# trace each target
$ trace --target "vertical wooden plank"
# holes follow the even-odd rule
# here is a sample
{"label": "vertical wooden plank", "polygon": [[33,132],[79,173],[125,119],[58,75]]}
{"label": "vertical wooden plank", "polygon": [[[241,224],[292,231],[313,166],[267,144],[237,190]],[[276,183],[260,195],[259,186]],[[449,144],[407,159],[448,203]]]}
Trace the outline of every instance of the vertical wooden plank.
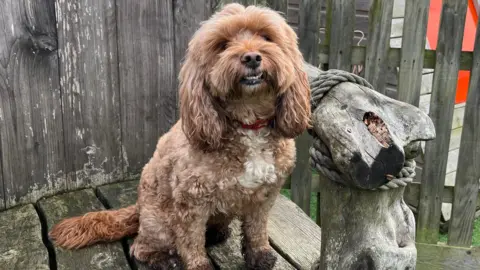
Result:
{"label": "vertical wooden plank", "polygon": [[[288,12],[287,20],[290,25],[296,29],[299,40],[299,46],[305,60],[311,64],[318,65],[318,47],[320,16],[321,2],[317,1],[304,0],[302,1],[288,1]],[[309,161],[309,149],[312,143],[311,138],[306,132],[296,139],[297,155],[297,160],[295,169],[291,176],[291,189],[292,199],[305,213],[310,214],[311,186],[312,174]]]}
{"label": "vertical wooden plank", "polygon": [[277,11],[282,13],[285,17],[287,14],[287,12],[288,0],[266,0],[266,5],[271,8]]}
{"label": "vertical wooden plank", "polygon": [[[329,62],[328,69],[340,69],[351,72],[351,63],[353,39],[355,23],[355,1],[345,0],[327,0],[327,38],[329,42]],[[341,31],[336,30],[341,28]]]}
{"label": "vertical wooden plank", "polygon": [[53,193],[64,188],[65,183],[64,170],[64,158],[61,98],[58,71],[57,42],[56,38],[55,11],[53,0],[8,0],[0,2],[0,141],[0,161],[3,172],[4,190],[5,195],[0,196],[4,197],[5,203],[0,203],[0,209],[4,206],[10,207],[20,203],[32,202],[44,195]]}
{"label": "vertical wooden plank", "polygon": [[310,135],[306,132],[296,138],[296,163],[295,168],[291,175],[291,197],[292,201],[298,205],[307,215],[310,215],[311,184],[312,182],[312,172],[309,161],[310,157],[309,153],[309,149],[312,143]]}
{"label": "vertical wooden plank", "polygon": [[476,205],[479,187],[480,173],[480,143],[480,21],[477,28],[470,82],[466,104],[462,135],[461,137],[460,154],[461,160],[458,165],[457,170],[451,221],[450,222],[448,244],[458,246],[470,246],[472,243],[473,224],[475,219]]}
{"label": "vertical wooden plank", "polygon": [[388,52],[390,47],[390,43],[389,45],[394,0],[373,0],[369,13],[369,27],[367,47],[366,51],[365,70],[365,79],[367,79],[378,92],[385,94],[386,92],[385,86],[386,82],[385,72],[388,66]]}
{"label": "vertical wooden plank", "polygon": [[177,75],[175,71],[174,57],[175,53],[174,21],[172,1],[139,0],[137,1],[117,1],[117,12],[120,88],[121,93],[122,133],[123,154],[125,161],[125,170],[134,173],[139,172],[152,155],[159,137],[171,128],[176,119],[177,93],[175,87]]}
{"label": "vertical wooden plank", "polygon": [[418,107],[419,105],[424,57],[425,46],[426,42],[426,33],[430,0],[406,0],[405,15],[403,22],[402,47],[401,52],[401,60],[399,69],[398,90],[398,100],[414,105]]}
{"label": "vertical wooden plank", "polygon": [[[185,0],[173,0],[174,8],[175,47],[174,61],[175,69],[175,75],[177,78],[181,67],[190,39],[199,27],[201,22],[207,20],[213,13],[217,4],[218,0],[199,0],[195,1]],[[179,116],[178,106],[177,106],[175,118],[176,120]],[[175,80],[175,90],[178,86],[178,80]],[[177,92],[177,96],[176,100],[178,100],[178,90]]]}
{"label": "vertical wooden plank", "polygon": [[298,36],[298,30],[300,22],[300,7],[301,1],[299,0],[288,0],[287,3],[287,8],[286,19],[288,23],[297,34]]}
{"label": "vertical wooden plank", "polygon": [[320,23],[321,7],[322,1],[314,0],[302,0],[300,4],[299,15],[299,26],[298,30],[299,46],[305,60],[307,62],[315,66],[319,66],[319,61],[318,48],[319,50]]}
{"label": "vertical wooden plank", "polygon": [[75,188],[102,184],[111,182],[122,177],[122,161],[120,135],[120,97],[118,89],[118,68],[115,0],[87,0],[83,1],[69,0],[56,0],[60,65],[60,79],[62,91],[66,157],[67,183],[69,188]]}
{"label": "vertical wooden plank", "polygon": [[439,220],[440,220],[442,197],[445,179],[451,129],[456,91],[457,79],[459,67],[464,25],[467,7],[467,0],[443,0],[440,26],[432,91],[430,110],[430,116],[436,128],[436,139],[426,143],[425,150],[424,167],[423,165],[417,229],[417,241],[425,243],[436,243],[438,240]]}
{"label": "vertical wooden plank", "polygon": [[[5,209],[5,199],[4,180],[3,173],[2,162],[0,162],[0,211]],[[2,142],[1,133],[1,129],[0,131],[0,157],[2,157],[2,145],[1,140]],[[3,120],[2,113],[2,109],[0,105],[0,122],[4,121]]]}

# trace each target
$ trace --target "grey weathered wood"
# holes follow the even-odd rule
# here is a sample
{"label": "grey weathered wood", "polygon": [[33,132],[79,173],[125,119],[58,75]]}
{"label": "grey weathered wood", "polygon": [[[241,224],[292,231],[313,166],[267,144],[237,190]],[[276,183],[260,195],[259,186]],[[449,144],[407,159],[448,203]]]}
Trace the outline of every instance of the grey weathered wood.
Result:
{"label": "grey weathered wood", "polygon": [[115,0],[90,0],[86,1],[64,0],[56,0],[57,29],[60,61],[60,75],[63,105],[62,109],[64,126],[67,181],[68,188],[75,188],[102,184],[114,181],[122,177],[122,164],[120,120],[120,100],[118,70],[116,18]]}
{"label": "grey weathered wood", "polygon": [[268,226],[268,232],[272,246],[298,269],[310,269],[315,261],[320,256],[321,230],[309,216],[305,214],[302,210],[282,195],[279,195],[271,211]]}
{"label": "grey weathered wood", "polygon": [[[352,49],[352,58],[351,60],[353,65],[365,64],[366,47],[360,46],[354,46]],[[397,48],[390,48],[388,51],[388,67],[399,67],[401,59],[401,49]],[[465,51],[460,53],[460,64],[459,66],[460,70],[471,70],[472,66],[472,60],[473,56],[472,52]],[[425,50],[424,62],[423,69],[431,69],[435,68],[436,62],[436,50]],[[320,54],[319,58],[321,64],[328,63],[329,55],[329,46],[322,43],[319,47]]]}
{"label": "grey weathered wood", "polygon": [[455,269],[468,270],[478,270],[480,263],[480,248],[476,247],[472,248],[463,248],[440,245],[417,243],[418,256],[417,263],[417,270],[451,270]]}
{"label": "grey weathered wood", "polygon": [[303,134],[297,137],[295,141],[296,145],[296,161],[294,170],[290,176],[291,180],[291,197],[292,201],[296,203],[305,213],[310,214],[311,181],[312,175],[311,173],[309,149],[312,143],[310,135],[306,131]]}
{"label": "grey weathered wood", "polygon": [[302,0],[300,4],[299,11],[299,25],[297,33],[299,41],[299,48],[306,62],[318,67],[319,62],[318,55],[319,34],[320,20],[321,12],[319,12],[321,8],[322,1],[316,0]]}
{"label": "grey weathered wood", "polygon": [[[329,69],[339,69],[349,71],[351,71],[351,65],[353,38],[352,40],[355,23],[355,1],[343,0],[328,0],[327,25],[327,41],[330,47],[328,65]],[[343,31],[336,31],[334,27],[340,27]]]}
{"label": "grey weathered wood", "polygon": [[153,154],[157,142],[160,136],[170,129],[176,120],[177,92],[175,88],[177,76],[174,63],[175,49],[173,1],[137,0],[139,1],[117,1],[117,18],[119,61],[120,89],[121,100],[122,136],[123,153],[125,162],[124,168],[133,173],[140,171]]}
{"label": "grey weathered wood", "polygon": [[389,43],[391,27],[393,7],[393,0],[373,0],[369,13],[369,32],[365,63],[365,78],[371,83],[374,88],[381,93],[385,93],[385,71],[388,65],[388,59]]}
{"label": "grey weathered wood", "polygon": [[[224,243],[208,248],[208,253],[210,257],[214,262],[218,269],[245,269],[245,262],[243,257],[241,253],[241,234],[240,223],[238,220],[234,220],[230,226],[232,233],[230,238]],[[275,251],[276,258],[277,256],[277,261],[273,269],[284,270],[290,270],[297,269],[294,267]]]}
{"label": "grey weathered wood", "polygon": [[433,82],[431,105],[429,114],[435,125],[437,136],[435,140],[426,142],[425,147],[425,162],[422,173],[422,183],[419,208],[419,216],[417,226],[417,241],[424,243],[436,243],[438,240],[438,222],[440,218],[443,186],[445,178],[452,121],[457,81],[465,18],[467,7],[467,1],[443,0],[442,13],[440,24],[439,38],[438,40],[441,45],[437,48],[435,72]]}
{"label": "grey weathered wood", "polygon": [[286,17],[287,22],[292,28],[292,29],[298,33],[298,30],[300,22],[300,4],[301,4],[300,0],[290,0],[288,1]]}
{"label": "grey weathered wood", "polygon": [[480,176],[480,146],[480,23],[478,23],[476,37],[474,53],[474,58],[465,110],[465,114],[459,155],[463,162],[459,162],[457,170],[455,185],[455,192],[448,241],[449,245],[460,246],[470,246],[472,242],[473,224],[475,219],[476,203],[478,195]]}
{"label": "grey weathered wood", "polygon": [[[414,106],[390,98],[366,87],[351,83],[343,83],[334,87],[323,97],[312,118],[315,132],[319,137],[329,148],[334,164],[341,174],[343,183],[354,187],[369,189],[377,188],[387,182],[386,174],[395,175],[403,168],[404,162],[408,155],[403,148],[416,140],[430,140],[436,137],[433,124],[426,113]],[[368,112],[373,112],[385,122],[392,140],[389,146],[382,146],[370,132],[363,121],[364,115]],[[325,119],[335,119],[335,121],[325,121]],[[420,149],[419,142],[416,148]]]}
{"label": "grey weathered wood", "polygon": [[58,65],[54,1],[28,0],[8,0],[0,2],[0,166],[3,173],[3,183],[1,183],[0,208],[13,206],[20,203],[32,202],[44,195],[53,193],[64,188],[65,184],[64,167],[64,151],[61,98]]}
{"label": "grey weathered wood", "polygon": [[[111,270],[130,269],[120,242],[96,244],[88,247],[76,250],[66,250],[55,246],[55,254],[57,269],[78,269],[78,267],[85,269]],[[65,218],[76,216],[92,211],[96,211],[104,209],[104,208],[91,189],[86,189],[78,191],[72,192],[40,200],[38,203],[39,208],[45,220],[49,232],[54,224]]]}
{"label": "grey weathered wood", "polygon": [[322,220],[322,237],[321,258],[316,269],[328,270],[332,269],[415,269],[417,254],[415,246],[415,221],[412,213],[402,199],[403,187],[386,191],[368,191],[346,187],[325,178],[321,178],[322,191],[320,197],[322,206],[321,210]]}
{"label": "grey weathered wood", "polygon": [[422,78],[423,63],[426,39],[426,33],[430,0],[423,0],[419,1],[411,0],[406,0],[405,17],[403,25],[402,44],[402,51],[399,71],[398,88],[398,95],[397,99],[414,105],[418,107],[419,103]]}
{"label": "grey weathered wood", "polygon": [[49,256],[47,250],[42,241],[40,220],[32,204],[30,204],[25,206],[16,207],[0,213],[0,237],[1,241],[0,250],[0,268],[4,269],[17,270],[33,269],[40,270],[49,270]]}
{"label": "grey weathered wood", "polygon": [[266,0],[266,5],[271,8],[281,13],[282,13],[283,16],[286,17],[287,13],[288,0]]}
{"label": "grey weathered wood", "polygon": [[[435,138],[434,126],[428,115],[415,106],[389,98],[372,89],[351,83],[341,83],[332,88],[322,99],[317,106],[312,116],[313,130],[329,151],[316,149],[330,156],[332,165],[326,162],[322,166],[337,173],[337,178],[328,173],[320,177],[320,194],[322,237],[320,259],[314,264],[314,269],[412,269],[416,266],[415,226],[414,215],[403,200],[404,186],[386,190],[370,190],[387,182],[386,175],[397,175],[404,166],[405,160],[415,158],[420,152],[420,141],[431,140]],[[384,122],[388,129],[388,136],[391,140],[388,144],[382,145],[368,130],[364,122],[365,112],[374,112]],[[316,86],[312,86],[312,91],[316,91]],[[325,121],[325,119],[334,119],[334,121]]]}

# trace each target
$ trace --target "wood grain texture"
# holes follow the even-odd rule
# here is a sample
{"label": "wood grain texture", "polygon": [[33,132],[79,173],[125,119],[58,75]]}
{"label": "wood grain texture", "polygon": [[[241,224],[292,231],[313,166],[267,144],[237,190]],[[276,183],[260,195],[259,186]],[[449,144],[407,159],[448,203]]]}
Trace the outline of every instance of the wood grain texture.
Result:
{"label": "wood grain texture", "polygon": [[426,142],[425,147],[425,162],[422,173],[422,181],[417,229],[417,241],[423,243],[436,243],[438,240],[438,229],[441,211],[442,195],[445,179],[454,106],[456,91],[457,79],[463,35],[463,31],[467,6],[467,1],[444,0],[442,6],[442,12],[440,24],[439,39],[439,45],[437,49],[435,72],[433,82],[431,106],[429,115],[435,125],[437,136],[435,140]]}
{"label": "wood grain texture", "polygon": [[0,142],[0,166],[3,173],[3,183],[0,183],[0,208],[9,207],[22,203],[32,202],[44,195],[50,194],[65,188],[64,163],[64,150],[60,85],[59,81],[54,1],[36,0],[9,0],[0,2]]}
{"label": "wood grain texture", "polygon": [[320,257],[321,235],[321,230],[309,216],[305,214],[302,210],[282,195],[279,195],[271,211],[268,226],[270,241],[273,247],[291,263],[298,269],[310,269],[316,260]]}
{"label": "wood grain texture", "polygon": [[478,22],[474,52],[473,64],[465,110],[465,116],[463,126],[459,156],[463,159],[458,163],[455,185],[455,192],[450,225],[448,241],[449,245],[462,246],[470,246],[472,242],[473,224],[475,219],[476,203],[478,195],[480,176],[480,72],[480,24]]}
{"label": "wood grain texture", "polygon": [[393,5],[394,0],[373,0],[369,13],[369,30],[368,43],[366,51],[365,68],[365,78],[371,83],[375,90],[379,91],[381,93],[385,93],[385,86],[386,80],[385,71],[388,65],[388,59],[389,43],[392,19]]}
{"label": "wood grain texture", "polygon": [[122,163],[120,121],[120,96],[118,86],[118,67],[115,0],[89,0],[85,1],[65,0],[56,0],[56,7],[60,64],[60,79],[62,92],[65,145],[67,180],[67,184],[70,189],[88,186],[92,186],[112,182],[122,177]]}
{"label": "wood grain texture", "polygon": [[27,269],[44,270],[50,269],[49,264],[49,256],[47,250],[42,241],[40,220],[33,206],[31,204],[24,206],[16,207],[0,213],[0,237],[1,241],[0,250],[0,268],[12,270],[23,270]]}
{"label": "wood grain texture", "polygon": [[[355,25],[355,1],[343,0],[328,0],[327,25],[327,41],[330,47],[329,53],[328,64],[329,69],[339,69],[351,72],[352,66],[351,68],[352,48],[353,42],[352,38]],[[336,26],[343,30],[341,31],[335,31]]]}
{"label": "wood grain texture", "polygon": [[[362,46],[353,46],[352,49],[352,58],[351,60],[353,65],[365,64],[366,47]],[[388,51],[388,67],[399,67],[401,59],[401,49],[397,48],[390,48]],[[460,52],[460,59],[459,70],[471,70],[472,64],[473,52]],[[424,62],[423,69],[431,69],[435,68],[436,62],[436,50],[425,50]],[[321,64],[328,63],[329,55],[329,46],[322,43],[319,47],[319,58]]]}
{"label": "wood grain texture", "polygon": [[310,213],[311,184],[312,172],[311,174],[310,158],[309,149],[312,144],[312,140],[310,135],[306,132],[305,132],[299,136],[295,139],[296,147],[296,161],[294,170],[290,176],[291,182],[291,197],[292,201],[296,203],[305,213]]}
{"label": "wood grain texture", "polygon": [[138,173],[153,154],[158,139],[175,123],[177,103],[176,78],[174,59],[175,53],[174,20],[172,1],[138,0],[140,1],[117,1],[117,15],[119,66],[121,106],[123,155],[125,160],[124,169],[132,173]]}
{"label": "wood grain texture", "polygon": [[453,270],[457,269],[466,270],[478,270],[480,263],[480,248],[477,247],[473,248],[463,248],[439,245],[417,243],[418,257],[416,270]]}
{"label": "wood grain texture", "polygon": [[[84,269],[101,270],[105,270],[109,269],[114,270],[130,269],[120,242],[96,244],[88,247],[72,251],[63,249],[58,247],[54,247],[57,267],[57,269],[77,269],[81,267]],[[65,218],[81,215],[87,212],[101,210],[105,209],[101,203],[96,197],[92,189],[85,189],[78,191],[72,192],[40,200],[38,206],[45,220],[49,232],[54,224]]]}
{"label": "wood grain texture", "polygon": [[297,32],[298,37],[299,41],[299,47],[306,62],[318,67],[319,61],[318,56],[318,52],[320,20],[321,12],[319,12],[321,8],[322,1],[316,0],[304,0],[300,2],[299,11],[299,26]]}
{"label": "wood grain texture", "polygon": [[422,78],[423,63],[426,40],[426,33],[430,0],[412,1],[414,0],[406,0],[405,17],[403,25],[401,62],[400,62],[398,86],[398,100],[417,106],[419,105],[420,94]]}
{"label": "wood grain texture", "polygon": [[287,13],[288,0],[266,0],[266,5],[271,8],[281,13],[282,13],[283,16],[286,17]]}

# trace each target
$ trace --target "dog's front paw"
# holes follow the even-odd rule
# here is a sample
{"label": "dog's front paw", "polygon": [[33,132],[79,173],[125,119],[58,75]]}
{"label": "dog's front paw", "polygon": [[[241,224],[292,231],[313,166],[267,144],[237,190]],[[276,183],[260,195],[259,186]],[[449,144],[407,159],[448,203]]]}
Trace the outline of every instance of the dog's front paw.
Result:
{"label": "dog's front paw", "polygon": [[206,246],[209,247],[211,246],[220,244],[225,242],[231,235],[231,230],[228,226],[225,226],[221,227],[210,227],[207,229],[206,236]]}
{"label": "dog's front paw", "polygon": [[276,264],[277,258],[274,254],[271,249],[266,249],[268,250],[263,250],[255,252],[246,252],[244,256],[246,261],[246,265],[247,269],[269,270],[274,268],[275,264]]}
{"label": "dog's front paw", "polygon": [[178,254],[169,252],[158,252],[153,255],[148,257],[148,259],[144,258],[140,259],[134,256],[131,257],[136,263],[138,265],[142,265],[146,268],[150,270],[183,270],[184,268],[183,262]]}

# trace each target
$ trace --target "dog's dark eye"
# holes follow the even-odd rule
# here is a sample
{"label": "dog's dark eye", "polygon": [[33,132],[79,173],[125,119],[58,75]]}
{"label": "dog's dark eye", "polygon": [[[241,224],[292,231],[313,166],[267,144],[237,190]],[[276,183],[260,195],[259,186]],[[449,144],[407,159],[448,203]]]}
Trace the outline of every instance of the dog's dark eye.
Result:
{"label": "dog's dark eye", "polygon": [[229,42],[225,41],[218,44],[218,46],[219,50],[223,51],[227,49],[228,43]]}
{"label": "dog's dark eye", "polygon": [[262,38],[267,41],[270,42],[272,41],[270,37],[267,35],[262,35]]}

